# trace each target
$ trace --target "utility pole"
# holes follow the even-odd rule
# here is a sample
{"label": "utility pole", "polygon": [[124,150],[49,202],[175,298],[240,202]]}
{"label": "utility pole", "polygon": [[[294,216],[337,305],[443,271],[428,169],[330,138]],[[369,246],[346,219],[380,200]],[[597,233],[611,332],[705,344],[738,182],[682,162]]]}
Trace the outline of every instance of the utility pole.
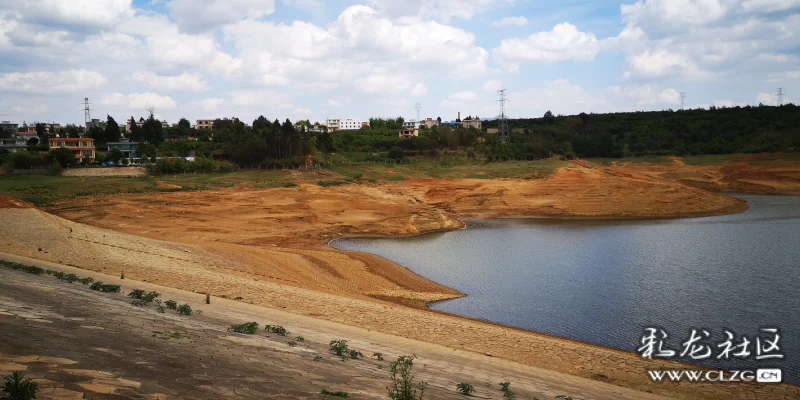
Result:
{"label": "utility pole", "polygon": [[501,143],[508,143],[510,140],[508,129],[506,121],[506,113],[505,104],[508,100],[505,93],[506,89],[501,89],[497,91],[500,97],[498,101],[500,104],[500,120],[497,134],[499,139]]}
{"label": "utility pole", "polygon": [[681,104],[680,109],[683,110],[684,108],[684,102],[686,94],[685,92],[681,92],[680,94],[680,98]]}
{"label": "utility pole", "polygon": [[784,93],[782,92],[782,88],[778,88],[777,98],[778,102],[778,106],[782,106],[783,104],[784,97]]}

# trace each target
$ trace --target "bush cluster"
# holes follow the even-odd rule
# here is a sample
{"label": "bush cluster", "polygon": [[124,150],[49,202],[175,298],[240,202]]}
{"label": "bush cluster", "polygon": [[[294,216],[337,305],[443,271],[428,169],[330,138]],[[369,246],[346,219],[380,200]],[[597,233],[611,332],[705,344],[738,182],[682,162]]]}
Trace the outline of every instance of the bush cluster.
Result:
{"label": "bush cluster", "polygon": [[257,322],[250,322],[236,325],[232,325],[228,330],[233,332],[247,334],[254,334],[257,332],[259,325]]}
{"label": "bush cluster", "polygon": [[103,292],[107,292],[118,293],[120,292],[120,285],[105,284],[101,281],[97,281],[91,284],[90,289]]}
{"label": "bush cluster", "polygon": [[265,325],[265,330],[268,332],[275,333],[281,336],[286,336],[289,332],[283,327],[279,325]]}

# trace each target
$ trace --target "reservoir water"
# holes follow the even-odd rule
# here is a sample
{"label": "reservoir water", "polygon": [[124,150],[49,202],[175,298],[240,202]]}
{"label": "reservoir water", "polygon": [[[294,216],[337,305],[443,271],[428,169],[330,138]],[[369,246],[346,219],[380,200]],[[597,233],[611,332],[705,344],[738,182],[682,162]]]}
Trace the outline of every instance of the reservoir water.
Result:
{"label": "reservoir water", "polygon": [[[531,219],[467,221],[467,229],[402,238],[357,238],[332,241],[335,248],[368,252],[390,259],[425,277],[468,294],[463,298],[431,304],[434,309],[512,326],[636,352],[647,327],[657,327],[668,333],[664,348],[676,350],[674,360],[730,369],[783,368],[783,380],[800,384],[800,197],[742,196],[750,205],[748,212],[726,216],[664,220],[567,220]],[[742,335],[749,339],[750,356],[718,360],[726,329],[735,333],[734,345],[740,344]],[[680,357],[692,329],[697,329],[701,340],[695,344],[711,346],[711,357],[703,359]],[[762,356],[780,354],[784,357],[756,360],[756,337],[774,341],[774,333],[760,332],[761,328],[778,328],[780,352],[762,352]]]}

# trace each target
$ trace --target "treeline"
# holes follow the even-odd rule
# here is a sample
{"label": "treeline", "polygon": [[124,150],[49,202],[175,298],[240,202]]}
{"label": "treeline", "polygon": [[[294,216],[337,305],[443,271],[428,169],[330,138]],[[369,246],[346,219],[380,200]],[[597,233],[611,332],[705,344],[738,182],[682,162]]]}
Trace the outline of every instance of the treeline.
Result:
{"label": "treeline", "polygon": [[[615,157],[649,155],[723,154],[765,152],[794,152],[800,150],[800,107],[792,103],[778,107],[761,105],[744,107],[699,109],[694,110],[592,114],[583,113],[573,116],[555,116],[548,112],[541,118],[507,120],[508,126],[512,130],[510,146],[495,146],[489,151],[511,156],[546,155],[550,152],[564,154],[572,152],[581,157]],[[497,129],[498,121],[485,122],[485,127]]]}

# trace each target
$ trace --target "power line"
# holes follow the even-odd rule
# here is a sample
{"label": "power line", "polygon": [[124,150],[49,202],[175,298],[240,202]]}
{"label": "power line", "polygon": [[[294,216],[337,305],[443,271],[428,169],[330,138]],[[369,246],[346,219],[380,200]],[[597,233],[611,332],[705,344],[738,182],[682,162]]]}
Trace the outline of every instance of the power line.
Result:
{"label": "power line", "polygon": [[90,105],[88,97],[86,97],[84,101],[85,124],[85,128],[86,128],[88,133],[89,125],[91,120],[90,111]]}
{"label": "power line", "polygon": [[782,92],[782,88],[778,88],[777,98],[778,102],[778,106],[782,106],[783,105],[784,97],[784,93]]}
{"label": "power line", "polygon": [[497,134],[499,139],[501,143],[507,143],[510,141],[508,129],[505,117],[506,115],[506,109],[505,104],[508,100],[505,93],[506,89],[501,89],[497,91],[500,97],[498,101],[500,104],[500,121]]}

